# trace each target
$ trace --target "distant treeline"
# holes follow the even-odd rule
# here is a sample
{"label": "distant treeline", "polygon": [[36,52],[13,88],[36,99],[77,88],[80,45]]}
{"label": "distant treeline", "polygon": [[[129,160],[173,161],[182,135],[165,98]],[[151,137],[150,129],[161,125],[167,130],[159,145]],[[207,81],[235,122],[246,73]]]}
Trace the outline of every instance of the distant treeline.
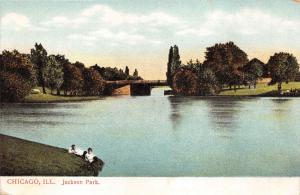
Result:
{"label": "distant treeline", "polygon": [[44,93],[46,93],[46,88],[50,89],[52,94],[55,90],[58,96],[62,92],[66,95],[81,95],[85,96],[98,95],[102,95],[105,85],[105,80],[138,80],[142,79],[138,74],[137,68],[136,68],[131,76],[127,65],[124,72],[122,69],[107,67],[101,67],[97,64],[87,68],[83,63],[79,62],[72,63],[63,55],[48,55],[46,50],[42,45],[36,43],[30,54],[24,54],[20,53],[16,50],[10,51],[4,50],[0,56],[0,101],[19,101],[29,94],[32,89],[37,86],[41,87]]}
{"label": "distant treeline", "polygon": [[299,71],[299,65],[296,58],[291,54],[282,52],[272,55],[266,65],[256,58],[249,60],[247,54],[232,42],[224,43],[220,43],[206,49],[204,62],[202,63],[198,60],[191,60],[185,64],[182,64],[180,60],[179,50],[176,45],[171,47],[169,51],[168,67],[166,75],[168,83],[176,95],[216,95],[224,88],[235,88],[244,85],[255,88],[258,80],[262,78],[269,77],[273,80],[268,84],[278,84],[278,91],[280,92],[282,88],[282,83],[287,83],[290,81],[299,80],[300,76]]}

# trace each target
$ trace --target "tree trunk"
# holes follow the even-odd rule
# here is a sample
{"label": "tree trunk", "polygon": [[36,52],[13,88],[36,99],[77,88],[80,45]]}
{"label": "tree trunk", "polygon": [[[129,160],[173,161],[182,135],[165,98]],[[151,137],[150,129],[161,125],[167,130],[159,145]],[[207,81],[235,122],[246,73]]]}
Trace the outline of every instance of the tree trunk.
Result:
{"label": "tree trunk", "polygon": [[51,88],[51,95],[53,95],[53,88]]}
{"label": "tree trunk", "polygon": [[57,95],[60,95],[60,90],[61,89],[57,88]]}
{"label": "tree trunk", "polygon": [[278,92],[280,93],[282,90],[282,82],[279,82],[278,85]]}
{"label": "tree trunk", "polygon": [[41,85],[42,83],[43,94],[46,94],[45,85],[45,83],[43,79],[42,80]]}
{"label": "tree trunk", "polygon": [[236,92],[236,85],[234,85],[234,92]]}

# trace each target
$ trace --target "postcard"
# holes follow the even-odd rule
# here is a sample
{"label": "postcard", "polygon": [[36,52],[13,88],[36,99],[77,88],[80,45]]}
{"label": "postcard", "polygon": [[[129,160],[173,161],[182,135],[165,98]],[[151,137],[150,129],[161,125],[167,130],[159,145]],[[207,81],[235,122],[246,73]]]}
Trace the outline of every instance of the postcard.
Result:
{"label": "postcard", "polygon": [[41,0],[12,1],[1,0],[0,47],[0,194],[130,194],[235,194],[299,195],[300,179],[300,74],[299,70],[300,48],[300,0],[294,0],[132,0]]}

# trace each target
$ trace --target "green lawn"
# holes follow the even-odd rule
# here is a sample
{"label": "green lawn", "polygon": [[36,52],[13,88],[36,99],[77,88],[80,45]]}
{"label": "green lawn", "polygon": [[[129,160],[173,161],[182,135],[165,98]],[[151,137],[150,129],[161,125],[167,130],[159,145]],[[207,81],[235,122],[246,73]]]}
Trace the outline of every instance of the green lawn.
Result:
{"label": "green lawn", "polygon": [[25,175],[56,176],[94,176],[94,171],[89,163],[79,157],[68,153],[66,149],[54,147],[38,143],[16,138],[0,134],[0,175],[15,176]]}
{"label": "green lawn", "polygon": [[[24,102],[35,103],[39,103],[58,102],[67,102],[78,101],[97,100],[102,98],[99,96],[71,96],[57,95],[53,95],[51,94],[49,89],[46,89],[46,94],[41,93],[37,94],[29,94],[29,95],[25,97]],[[42,91],[41,87],[38,87],[39,90]]]}
{"label": "green lawn", "polygon": [[[220,94],[220,95],[227,96],[252,96],[263,95],[267,93],[271,93],[273,91],[277,91],[277,84],[275,85],[268,86],[266,82],[265,84],[258,84],[256,88],[256,89],[245,87],[243,85],[243,88],[237,89],[236,92],[232,89],[231,90],[227,89],[224,89]],[[287,84],[282,84],[282,88],[283,90],[300,89],[300,82],[291,82]]]}

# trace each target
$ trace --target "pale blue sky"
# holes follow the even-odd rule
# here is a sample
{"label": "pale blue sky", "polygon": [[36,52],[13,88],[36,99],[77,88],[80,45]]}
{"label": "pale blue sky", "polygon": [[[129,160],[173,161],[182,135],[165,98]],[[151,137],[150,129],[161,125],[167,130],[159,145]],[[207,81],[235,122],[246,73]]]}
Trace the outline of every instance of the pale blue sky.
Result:
{"label": "pale blue sky", "polygon": [[163,79],[165,75],[169,45],[178,44],[183,63],[191,58],[203,60],[205,48],[217,42],[233,41],[242,49],[247,52],[250,58],[257,57],[264,61],[275,52],[283,51],[292,52],[300,60],[300,4],[295,0],[180,0],[158,0],[146,1],[142,0],[70,1],[5,1],[1,0],[1,50],[15,48],[23,52],[29,52],[35,42],[41,42],[50,53],[58,53],[65,54],[71,61],[80,60],[88,66],[97,63],[104,66],[117,66],[123,69],[127,64],[131,69],[138,68],[141,75],[149,79]]}

